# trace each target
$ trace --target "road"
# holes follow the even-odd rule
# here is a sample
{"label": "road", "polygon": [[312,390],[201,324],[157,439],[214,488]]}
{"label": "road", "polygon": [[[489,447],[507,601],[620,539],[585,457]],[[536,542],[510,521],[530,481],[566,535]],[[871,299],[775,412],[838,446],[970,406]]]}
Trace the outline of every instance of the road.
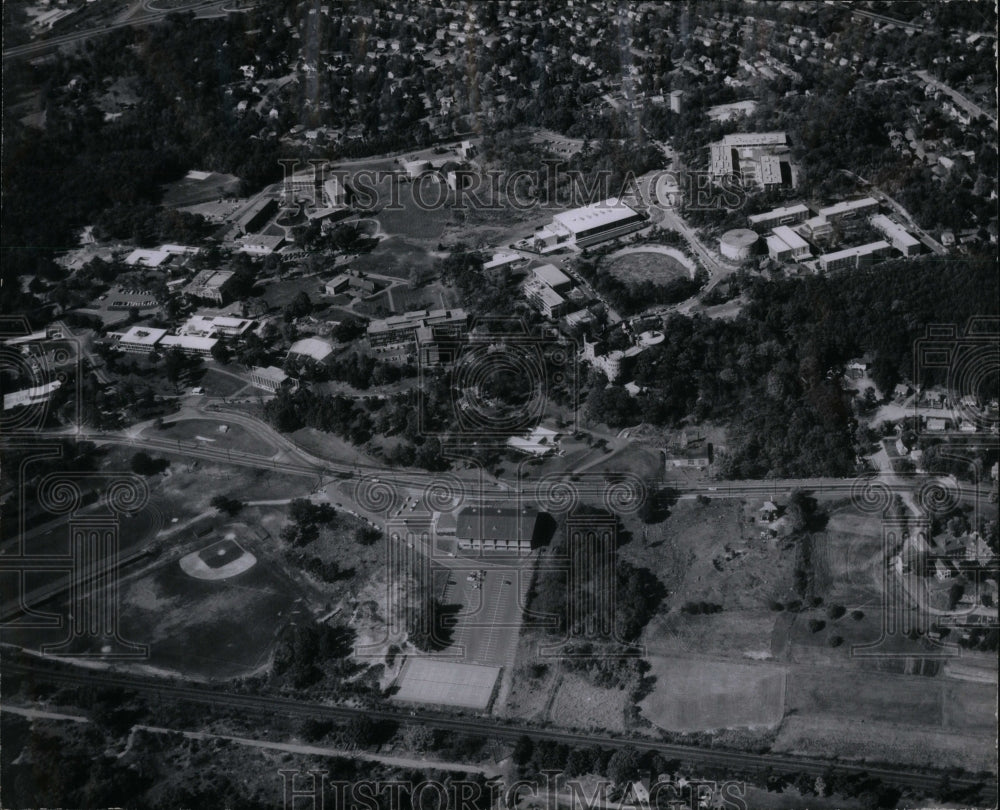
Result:
{"label": "road", "polygon": [[938,255],[947,255],[947,249],[934,239],[915,222],[911,214],[899,203],[885,192],[861,176],[847,169],[841,169],[841,173],[863,186],[871,196],[879,201],[892,207],[898,216],[905,220],[907,227],[917,234],[918,238],[931,250]]}
{"label": "road", "polygon": [[[666,759],[676,759],[699,766],[722,768],[732,773],[770,768],[780,773],[822,776],[834,763],[826,760],[771,754],[748,753],[613,736],[580,730],[563,731],[504,721],[486,716],[455,715],[384,705],[361,707],[327,705],[292,698],[233,693],[203,685],[181,685],[157,679],[84,669],[56,670],[46,661],[23,655],[19,661],[4,661],[3,670],[8,679],[16,675],[28,676],[32,683],[45,682],[57,685],[86,685],[123,688],[154,698],[157,702],[174,701],[211,705],[215,710],[228,709],[241,718],[247,714],[274,715],[300,720],[308,718],[343,722],[362,716],[377,720],[430,727],[447,732],[475,734],[505,741],[515,741],[524,735],[536,741],[549,740],[577,747],[599,747],[613,750],[634,746],[657,752]],[[943,776],[924,767],[920,772],[855,763],[836,762],[837,771],[849,773],[866,773],[889,784],[929,791],[937,790]],[[954,787],[970,787],[983,784],[981,780],[956,775],[949,780]],[[984,786],[995,788],[995,779]]]}
{"label": "road", "polygon": [[186,7],[172,10],[159,9],[151,2],[142,2],[127,19],[120,19],[103,26],[36,41],[4,50],[2,55],[3,61],[40,56],[63,47],[78,44],[118,29],[140,26],[160,21],[170,13],[193,13],[197,19],[221,18],[232,12],[244,11],[253,5],[236,8],[234,0],[211,0],[207,2],[196,2]]}
{"label": "road", "polygon": [[934,77],[925,71],[914,71],[914,75],[929,85],[939,90],[949,96],[953,102],[974,117],[982,116],[991,122],[994,129],[998,130],[998,121],[996,115],[984,109],[962,94]]}

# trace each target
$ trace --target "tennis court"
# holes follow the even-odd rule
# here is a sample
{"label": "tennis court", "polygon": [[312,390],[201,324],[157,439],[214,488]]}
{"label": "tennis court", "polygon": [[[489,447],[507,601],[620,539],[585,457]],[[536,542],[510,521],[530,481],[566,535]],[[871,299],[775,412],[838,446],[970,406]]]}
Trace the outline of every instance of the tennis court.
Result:
{"label": "tennis court", "polygon": [[484,710],[490,705],[500,668],[461,663],[429,658],[410,658],[404,666],[399,678],[400,688],[393,698],[398,701],[444,705]]}

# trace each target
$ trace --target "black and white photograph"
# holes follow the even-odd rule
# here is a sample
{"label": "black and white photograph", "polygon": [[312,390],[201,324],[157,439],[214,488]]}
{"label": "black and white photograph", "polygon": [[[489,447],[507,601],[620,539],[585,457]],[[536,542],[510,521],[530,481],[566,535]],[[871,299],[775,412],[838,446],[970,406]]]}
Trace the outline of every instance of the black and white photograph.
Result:
{"label": "black and white photograph", "polygon": [[998,256],[998,7],[995,0],[4,0],[0,167],[0,809],[17,810],[983,810],[997,807],[1000,400],[1000,260]]}

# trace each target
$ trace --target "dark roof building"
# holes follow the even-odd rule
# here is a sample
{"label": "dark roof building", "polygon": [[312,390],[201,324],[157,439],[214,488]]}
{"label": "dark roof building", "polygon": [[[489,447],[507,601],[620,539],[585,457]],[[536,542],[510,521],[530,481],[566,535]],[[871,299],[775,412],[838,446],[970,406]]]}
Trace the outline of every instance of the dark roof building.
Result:
{"label": "dark roof building", "polygon": [[469,506],[458,512],[456,533],[459,548],[481,551],[506,551],[525,552],[530,551],[536,533],[539,515],[538,509],[528,506],[519,507],[509,506]]}

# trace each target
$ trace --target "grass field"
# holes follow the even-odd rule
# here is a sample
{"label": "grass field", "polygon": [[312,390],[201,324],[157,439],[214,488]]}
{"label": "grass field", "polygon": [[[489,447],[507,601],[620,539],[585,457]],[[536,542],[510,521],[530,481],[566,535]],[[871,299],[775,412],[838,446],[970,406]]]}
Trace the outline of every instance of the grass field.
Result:
{"label": "grass field", "polygon": [[158,439],[175,440],[187,443],[195,442],[209,449],[218,450],[227,450],[264,456],[272,456],[277,449],[269,442],[263,441],[238,425],[230,424],[224,433],[219,430],[220,426],[226,424],[211,420],[188,419],[179,421],[168,420],[164,421],[162,429],[150,428],[145,434]]}
{"label": "grass field", "polygon": [[650,674],[656,678],[656,688],[641,704],[643,714],[658,727],[668,730],[686,732],[738,727],[774,726],[783,717],[785,682],[783,668],[764,664],[745,664],[714,660],[652,657]]}
{"label": "grass field", "polygon": [[436,240],[434,245],[423,245],[415,239],[391,236],[382,240],[370,253],[362,254],[352,258],[350,263],[352,269],[405,279],[409,277],[411,270],[415,267],[422,270],[429,270],[433,264],[433,258],[427,250],[436,248]]}
{"label": "grass field", "polygon": [[689,269],[675,257],[653,250],[637,250],[632,252],[610,256],[602,262],[602,267],[624,282],[639,282],[648,281],[663,285],[675,280],[689,277]]}
{"label": "grass field", "polygon": [[199,381],[199,385],[204,388],[207,395],[226,397],[231,396],[246,387],[247,383],[228,374],[224,374],[210,367]]}
{"label": "grass field", "polygon": [[625,713],[629,704],[628,693],[622,689],[605,689],[594,686],[581,676],[567,672],[563,677],[551,707],[551,719],[559,726],[582,729],[594,729],[612,731],[624,731],[626,727]]}

